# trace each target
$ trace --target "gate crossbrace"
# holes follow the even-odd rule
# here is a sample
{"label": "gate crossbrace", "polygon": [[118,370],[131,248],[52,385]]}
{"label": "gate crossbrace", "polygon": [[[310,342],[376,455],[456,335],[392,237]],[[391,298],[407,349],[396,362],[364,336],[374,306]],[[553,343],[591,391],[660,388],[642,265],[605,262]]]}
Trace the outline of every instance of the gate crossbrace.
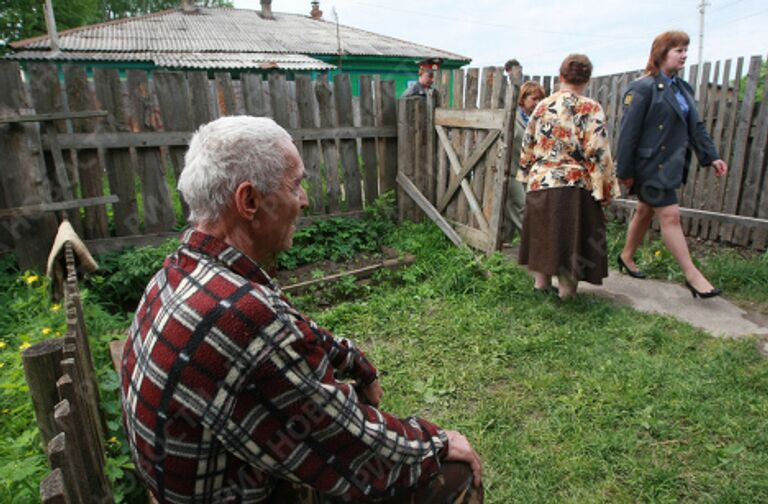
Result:
{"label": "gate crossbrace", "polygon": [[396,178],[397,182],[430,219],[434,222],[456,246],[461,246],[463,243],[462,239],[449,223],[429,201],[426,197],[423,196],[413,182],[401,171],[399,171]]}
{"label": "gate crossbrace", "polygon": [[[471,210],[479,225],[483,232],[490,234],[490,226],[470,186],[466,179],[460,178],[460,184],[467,199]],[[445,149],[449,159],[451,167],[457,177],[461,174],[462,168],[458,158],[450,143],[444,128],[436,124],[435,128]]]}

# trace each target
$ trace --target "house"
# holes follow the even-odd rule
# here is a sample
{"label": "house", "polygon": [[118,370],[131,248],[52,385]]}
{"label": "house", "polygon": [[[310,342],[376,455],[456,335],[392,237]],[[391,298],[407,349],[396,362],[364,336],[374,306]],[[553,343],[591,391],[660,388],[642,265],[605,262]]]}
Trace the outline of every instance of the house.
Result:
{"label": "house", "polygon": [[46,61],[62,64],[83,64],[93,68],[103,66],[122,69],[205,70],[211,72],[230,72],[235,78],[242,72],[285,72],[290,80],[296,73],[342,72],[351,74],[353,84],[358,82],[357,76],[364,74],[380,74],[382,78],[395,80],[399,95],[417,76],[416,61],[428,57],[438,57],[444,60],[443,69],[455,69],[469,63],[470,58],[442,50],[331,22],[323,18],[317,1],[311,2],[312,11],[307,15],[272,12],[271,0],[261,0],[261,11],[229,8],[204,8],[195,6],[193,0],[183,0],[179,8],[146,15],[79,27],[58,33],[58,48],[52,48],[50,36],[45,35],[13,42],[11,46],[14,51],[9,57],[21,62]]}

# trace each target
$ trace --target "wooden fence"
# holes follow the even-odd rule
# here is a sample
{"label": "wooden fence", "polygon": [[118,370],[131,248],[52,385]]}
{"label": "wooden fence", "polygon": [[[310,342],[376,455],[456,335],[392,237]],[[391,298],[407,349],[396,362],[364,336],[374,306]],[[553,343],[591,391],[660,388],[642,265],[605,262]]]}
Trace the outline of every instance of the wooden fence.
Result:
{"label": "wooden fence", "polygon": [[46,340],[25,350],[22,356],[25,374],[38,426],[52,472],[39,484],[42,503],[114,502],[110,483],[106,475],[104,451],[106,427],[99,408],[100,400],[79,291],[74,252],[68,241],[65,245],[66,279],[64,287],[64,305],[67,316],[67,331],[64,337]]}
{"label": "wooden fence", "polygon": [[[761,66],[765,64],[765,59],[759,56],[704,63],[700,77],[697,65],[689,66],[683,76],[697,92],[698,110],[722,158],[729,164],[729,174],[723,178],[715,177],[713,168],[700,166],[695,157],[690,167],[688,182],[680,191],[680,206],[693,211],[682,213],[684,230],[688,236],[709,240],[718,240],[728,243],[763,250],[768,242],[768,228],[761,222],[753,222],[748,218],[768,220],[768,181],[765,151],[768,143],[768,75],[761,76]],[[591,80],[586,94],[600,102],[606,113],[608,129],[615,152],[623,109],[621,98],[628,84],[641,75],[640,70],[598,77]],[[620,208],[613,211],[613,218],[624,221],[628,210]],[[544,85],[555,80],[545,77],[533,77]],[[714,218],[706,218],[707,212],[722,214]],[[732,218],[728,216],[740,216],[748,219]],[[761,80],[763,85],[759,95]]]}
{"label": "wooden fence", "polygon": [[23,265],[38,265],[53,239],[57,218],[66,214],[94,252],[145,242],[148,238],[163,237],[184,221],[186,210],[175,190],[175,181],[183,166],[183,158],[189,139],[198,126],[220,116],[242,114],[271,117],[291,133],[306,165],[309,214],[315,216],[359,211],[382,192],[394,189],[397,163],[395,82],[364,76],[360,78],[360,96],[353,99],[349,74],[336,75],[331,83],[324,74],[314,81],[304,75],[289,83],[283,75],[244,74],[234,83],[229,74],[218,74],[210,81],[205,72],[148,72],[129,69],[123,77],[116,70],[95,68],[91,77],[84,66],[70,65],[59,70],[49,63],[28,64],[23,73],[15,62],[0,61],[0,157],[8,161],[0,177],[0,243],[16,249]]}

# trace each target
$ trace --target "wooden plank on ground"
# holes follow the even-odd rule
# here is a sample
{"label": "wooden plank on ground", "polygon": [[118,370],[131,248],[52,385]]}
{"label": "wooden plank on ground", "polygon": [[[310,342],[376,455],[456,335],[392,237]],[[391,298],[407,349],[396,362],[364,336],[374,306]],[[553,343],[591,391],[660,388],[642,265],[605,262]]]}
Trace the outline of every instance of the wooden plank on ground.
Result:
{"label": "wooden plank on ground", "polygon": [[[761,207],[768,211],[768,177],[766,177],[766,146],[768,142],[768,75],[763,82],[763,93],[759,110],[752,136],[752,140],[748,162],[748,170],[739,212],[740,215],[755,216],[764,218],[768,216],[760,213]],[[761,250],[765,248],[766,242],[766,234],[764,229],[760,231],[752,233],[753,247]],[[737,231],[736,240],[741,245],[749,245],[750,227],[743,227]]]}
{"label": "wooden plank on ground", "polygon": [[[360,169],[357,156],[356,141],[344,139],[340,141],[341,161],[343,172],[343,183],[347,205],[347,209],[352,210],[362,208],[362,197]],[[337,113],[338,127],[354,127],[352,103],[351,84],[349,74],[336,74],[334,78],[334,94]]]}
{"label": "wooden plank on ground", "polygon": [[[750,60],[749,68],[744,96],[739,112],[734,142],[732,163],[729,167],[729,178],[724,208],[725,212],[734,214],[737,212],[746,171],[745,166],[747,158],[747,147],[752,120],[756,91],[759,79],[761,60],[761,56],[753,56]],[[734,226],[728,223],[722,231],[722,239],[730,242],[733,237]]]}
{"label": "wooden plank on ground", "polygon": [[[97,149],[85,149],[77,151],[77,159],[81,198],[91,198],[103,196],[103,175],[104,171],[99,161]],[[64,65],[64,74],[70,111],[91,111],[96,109],[94,98],[89,87],[85,68],[77,65]],[[102,207],[90,207],[85,209],[84,228],[84,238],[101,238],[109,236],[106,209]],[[73,121],[73,133],[92,133],[100,130],[95,119],[81,119]]]}
{"label": "wooden plank on ground", "polygon": [[[376,145],[376,140],[372,138],[361,140],[361,154],[363,165],[363,182],[365,202],[366,206],[371,204],[378,196],[379,192],[378,187],[378,163]],[[375,127],[374,91],[372,78],[366,75],[360,76],[360,104],[361,126],[368,127]]]}
{"label": "wooden plank on ground", "polygon": [[[339,169],[339,154],[336,140],[321,140],[324,165],[324,181],[326,186],[327,206],[330,213],[336,212],[339,208],[341,195]],[[320,128],[334,128],[336,122],[333,104],[333,91],[327,79],[327,74],[321,74],[317,79],[315,86],[315,94],[319,109]]]}
{"label": "wooden plank on ground", "polygon": [[[136,150],[138,176],[141,184],[142,192],[143,231],[152,233],[174,229],[177,219],[166,177],[166,168],[163,163],[160,149],[139,147]],[[149,86],[147,71],[131,69],[127,73],[128,98],[130,106],[130,118],[132,135],[159,135],[159,119],[155,113],[155,108]]]}
{"label": "wooden plank on ground", "polygon": [[[308,213],[325,213],[324,192],[321,174],[321,151],[317,140],[304,141],[302,146],[303,158],[308,186],[309,202]],[[296,75],[296,88],[298,105],[299,123],[300,127],[305,129],[316,128],[315,117],[317,106],[313,84],[310,75]]]}
{"label": "wooden plank on ground", "polygon": [[[117,235],[128,235],[137,234],[139,227],[139,219],[137,209],[137,199],[135,189],[135,175],[129,149],[107,149],[104,154],[107,174],[111,193],[118,196],[119,201],[113,205],[115,230]],[[104,131],[129,131],[126,110],[118,70],[113,68],[94,68],[94,79],[96,94],[101,108],[109,112],[109,116],[105,120]]]}

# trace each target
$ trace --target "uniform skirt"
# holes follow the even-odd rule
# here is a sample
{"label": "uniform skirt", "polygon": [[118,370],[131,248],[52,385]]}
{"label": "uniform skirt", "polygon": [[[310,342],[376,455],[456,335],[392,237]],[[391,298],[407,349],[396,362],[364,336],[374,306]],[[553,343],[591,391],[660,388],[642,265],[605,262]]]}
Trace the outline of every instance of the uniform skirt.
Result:
{"label": "uniform skirt", "polygon": [[605,231],[605,217],[601,206],[586,189],[573,187],[562,187],[527,192],[519,257],[519,264],[528,266],[530,270],[548,275],[562,275],[600,285],[603,278],[608,277],[608,270]]}

